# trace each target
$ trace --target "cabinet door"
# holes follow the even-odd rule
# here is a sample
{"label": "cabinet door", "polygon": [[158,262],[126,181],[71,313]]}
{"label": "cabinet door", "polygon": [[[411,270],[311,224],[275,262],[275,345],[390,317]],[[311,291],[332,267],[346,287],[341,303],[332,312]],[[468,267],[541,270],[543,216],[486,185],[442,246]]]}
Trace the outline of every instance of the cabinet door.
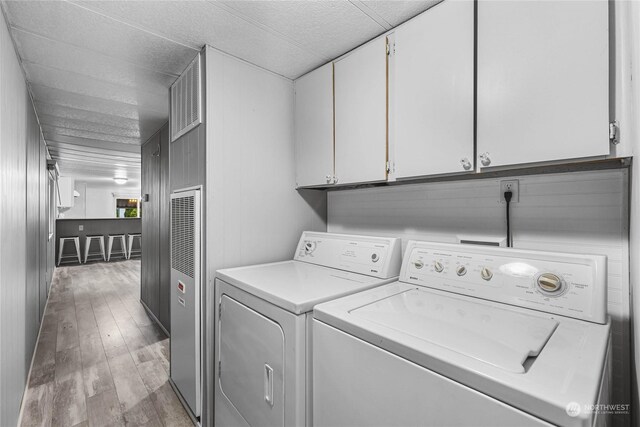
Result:
{"label": "cabinet door", "polygon": [[474,2],[467,1],[457,2],[445,1],[396,29],[392,69],[393,83],[392,89],[394,128],[394,155],[395,176],[399,178],[472,171],[474,156],[474,92]]}
{"label": "cabinet door", "polygon": [[386,37],[381,37],[357,49],[351,54],[335,63],[335,173],[338,184],[345,184],[386,180],[387,176],[386,166],[387,156],[387,68]]}
{"label": "cabinet door", "polygon": [[610,151],[608,135],[608,63],[608,5],[606,1],[529,1],[525,2],[483,1],[478,3],[478,85],[477,124],[478,164],[482,167],[562,160],[607,155]]}
{"label": "cabinet door", "polygon": [[333,100],[333,64],[329,63],[301,77],[295,81],[295,142],[296,164],[296,186],[300,187],[332,184],[334,172]]}
{"label": "cabinet door", "polygon": [[75,179],[68,177],[59,177],[58,182],[58,202],[57,206],[63,208],[70,208],[74,206],[74,201]]}

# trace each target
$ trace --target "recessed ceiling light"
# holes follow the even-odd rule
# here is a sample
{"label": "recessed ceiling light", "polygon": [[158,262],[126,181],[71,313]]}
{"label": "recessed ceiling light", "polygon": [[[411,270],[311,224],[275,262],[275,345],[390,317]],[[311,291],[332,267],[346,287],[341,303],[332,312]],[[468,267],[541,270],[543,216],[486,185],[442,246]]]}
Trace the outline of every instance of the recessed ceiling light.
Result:
{"label": "recessed ceiling light", "polygon": [[114,181],[118,184],[125,184],[128,180],[127,178],[123,177],[113,177]]}

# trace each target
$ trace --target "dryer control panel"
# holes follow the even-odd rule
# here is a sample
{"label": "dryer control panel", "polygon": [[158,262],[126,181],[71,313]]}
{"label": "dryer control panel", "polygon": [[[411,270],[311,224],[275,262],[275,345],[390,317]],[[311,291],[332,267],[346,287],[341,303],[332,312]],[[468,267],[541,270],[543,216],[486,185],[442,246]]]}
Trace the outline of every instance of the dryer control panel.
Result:
{"label": "dryer control panel", "polygon": [[477,247],[465,245],[410,241],[405,251],[400,280],[404,282],[461,294],[599,323],[606,323],[607,293],[607,271],[606,256],[543,252],[505,248]]}
{"label": "dryer control panel", "polygon": [[294,258],[295,260],[347,271],[386,279],[399,276],[401,264],[401,239],[315,232],[304,232],[298,244]]}

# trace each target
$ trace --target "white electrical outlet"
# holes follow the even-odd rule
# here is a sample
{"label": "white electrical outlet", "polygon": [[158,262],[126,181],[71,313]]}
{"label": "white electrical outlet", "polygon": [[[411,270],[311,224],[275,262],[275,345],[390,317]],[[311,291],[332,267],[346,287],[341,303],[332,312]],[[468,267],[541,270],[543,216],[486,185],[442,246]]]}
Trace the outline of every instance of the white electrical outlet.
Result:
{"label": "white electrical outlet", "polygon": [[500,203],[506,203],[504,196],[504,192],[510,191],[513,193],[512,198],[510,203],[519,203],[519,180],[504,180],[500,182],[500,188],[499,199]]}
{"label": "white electrical outlet", "polygon": [[83,231],[84,230],[84,226],[83,225],[79,225],[79,231]]}

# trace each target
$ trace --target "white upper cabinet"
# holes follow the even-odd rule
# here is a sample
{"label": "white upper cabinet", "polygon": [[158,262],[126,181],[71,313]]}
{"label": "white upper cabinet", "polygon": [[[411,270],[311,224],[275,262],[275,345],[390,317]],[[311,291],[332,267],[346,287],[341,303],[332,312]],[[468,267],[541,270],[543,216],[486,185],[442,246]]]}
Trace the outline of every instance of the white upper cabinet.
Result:
{"label": "white upper cabinet", "polygon": [[333,64],[329,63],[301,77],[295,81],[295,142],[296,164],[296,183],[298,187],[305,187],[332,184],[334,172],[333,100]]}
{"label": "white upper cabinet", "polygon": [[387,50],[386,37],[380,37],[359,48],[334,64],[335,80],[335,174],[338,184],[349,184],[387,180]]}
{"label": "white upper cabinet", "polygon": [[478,3],[477,121],[478,167],[511,165],[609,155],[610,151],[608,135],[609,107],[608,3],[604,1],[482,1]]}
{"label": "white upper cabinet", "polygon": [[445,1],[399,27],[395,32],[390,69],[392,81],[390,89],[393,151],[392,159],[395,178],[406,178],[419,176],[473,171],[474,147],[474,1]]}
{"label": "white upper cabinet", "polygon": [[59,177],[57,183],[57,191],[58,195],[57,200],[57,207],[62,208],[70,208],[74,206],[75,198],[74,200],[75,182],[74,178],[68,177]]}

